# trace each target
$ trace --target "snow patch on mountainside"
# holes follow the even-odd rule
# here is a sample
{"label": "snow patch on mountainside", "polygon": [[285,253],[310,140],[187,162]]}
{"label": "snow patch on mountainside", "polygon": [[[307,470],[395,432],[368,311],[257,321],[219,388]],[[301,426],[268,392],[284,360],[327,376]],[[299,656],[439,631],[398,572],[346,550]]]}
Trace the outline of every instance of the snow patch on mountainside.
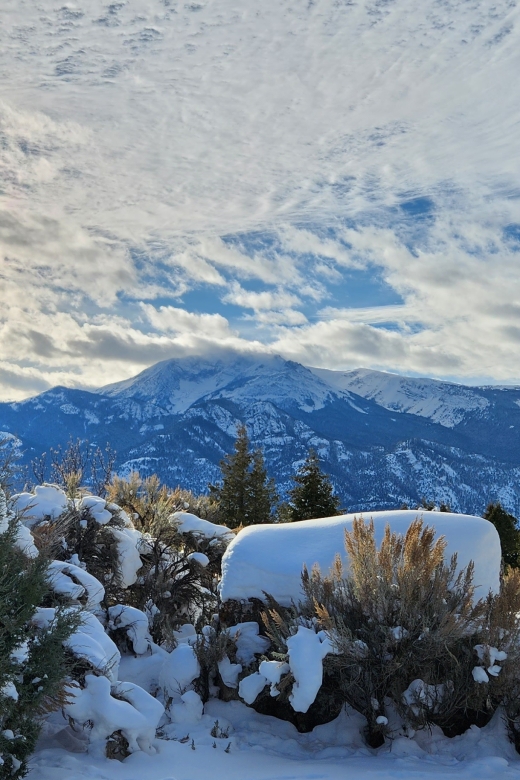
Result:
{"label": "snow patch on mountainside", "polygon": [[489,400],[479,394],[477,389],[429,379],[416,379],[368,369],[360,369],[344,372],[313,368],[312,372],[336,390],[349,391],[378,404],[389,410],[401,413],[408,413],[427,418],[446,427],[452,428],[462,422],[467,414],[485,410],[490,404]]}
{"label": "snow patch on mountainside", "polygon": [[269,401],[283,408],[297,407],[303,411],[308,413],[322,409],[339,394],[343,397],[347,394],[343,391],[335,391],[307,368],[299,364],[279,358],[271,364],[266,365],[254,366],[241,377],[213,394],[212,398],[228,398],[239,403],[244,403],[254,401]]}

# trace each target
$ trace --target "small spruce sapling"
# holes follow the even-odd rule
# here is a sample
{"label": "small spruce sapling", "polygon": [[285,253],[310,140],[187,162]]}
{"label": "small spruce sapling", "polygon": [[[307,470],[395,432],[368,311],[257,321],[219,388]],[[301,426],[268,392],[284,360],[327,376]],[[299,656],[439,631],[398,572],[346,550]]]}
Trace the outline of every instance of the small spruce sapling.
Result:
{"label": "small spruce sapling", "polygon": [[319,457],[316,451],[311,448],[304,463],[293,478],[295,485],[289,492],[291,521],[296,521],[334,516],[339,513],[340,498],[333,493],[333,487],[329,477],[321,470]]}

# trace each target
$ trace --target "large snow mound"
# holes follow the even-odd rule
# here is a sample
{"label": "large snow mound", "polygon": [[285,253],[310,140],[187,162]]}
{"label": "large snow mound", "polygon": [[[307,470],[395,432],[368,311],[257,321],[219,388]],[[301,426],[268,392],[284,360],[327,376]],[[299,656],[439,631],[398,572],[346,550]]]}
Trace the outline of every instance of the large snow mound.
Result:
{"label": "large snow mound", "polygon": [[239,533],[224,553],[222,564],[221,596],[223,601],[263,598],[263,592],[268,592],[283,606],[302,599],[301,574],[304,563],[309,569],[317,562],[324,574],[328,572],[338,552],[348,566],[344,543],[344,532],[351,529],[354,518],[363,516],[366,521],[373,518],[377,544],[381,544],[386,524],[390,525],[392,531],[404,534],[416,517],[422,517],[426,525],[434,526],[438,535],[444,535],[447,542],[446,559],[456,552],[460,569],[473,560],[475,566],[474,579],[478,598],[487,595],[488,591],[498,592],[501,555],[500,541],[495,527],[488,521],[479,517],[459,514],[408,510],[369,512],[365,515],[351,514],[294,523],[250,526]]}

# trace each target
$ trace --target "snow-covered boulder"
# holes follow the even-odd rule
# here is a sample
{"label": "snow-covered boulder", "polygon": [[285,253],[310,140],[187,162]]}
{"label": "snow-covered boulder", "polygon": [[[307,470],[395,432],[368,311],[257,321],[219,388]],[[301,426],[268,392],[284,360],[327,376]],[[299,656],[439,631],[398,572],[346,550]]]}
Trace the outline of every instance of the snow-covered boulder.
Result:
{"label": "snow-covered boulder", "polygon": [[[256,598],[262,599],[266,590],[281,604],[287,606],[302,599],[301,576],[303,564],[310,570],[316,562],[324,573],[328,572],[338,552],[348,565],[344,544],[344,532],[352,528],[353,519],[361,515],[348,514],[335,517],[289,523],[251,526],[241,531],[227,548],[222,563],[221,597],[223,601]],[[499,591],[499,577],[501,558],[501,549],[498,534],[492,523],[479,517],[459,514],[408,510],[369,512],[363,517],[367,521],[373,518],[377,544],[381,543],[386,525],[389,524],[393,532],[405,534],[411,523],[418,517],[422,517],[425,524],[435,527],[438,536],[443,535],[447,542],[446,554],[448,561],[453,553],[457,553],[459,568],[467,566],[470,561],[474,562],[474,581],[477,597],[486,596],[489,590],[495,592]]]}

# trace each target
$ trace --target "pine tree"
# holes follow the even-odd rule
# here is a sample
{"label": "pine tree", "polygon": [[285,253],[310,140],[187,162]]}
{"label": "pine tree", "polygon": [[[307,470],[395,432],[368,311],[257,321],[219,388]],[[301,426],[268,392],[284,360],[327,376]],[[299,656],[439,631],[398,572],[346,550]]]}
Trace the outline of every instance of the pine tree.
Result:
{"label": "pine tree", "polygon": [[517,518],[505,511],[505,510],[499,502],[489,504],[483,516],[493,524],[499,534],[504,564],[509,567],[516,568],[520,567],[520,531]]}
{"label": "pine tree", "polygon": [[253,456],[249,451],[249,441],[245,425],[240,425],[237,429],[237,437],[235,441],[233,454],[228,454],[220,463],[222,482],[218,485],[210,485],[210,494],[213,500],[219,503],[220,512],[224,524],[230,527],[236,527],[247,524],[246,510],[247,506],[247,489],[248,475]]}
{"label": "pine tree", "polygon": [[268,479],[262,452],[258,450],[251,454],[250,444],[245,425],[240,425],[237,429],[237,436],[234,447],[234,453],[226,456],[220,463],[222,478],[221,484],[209,486],[212,500],[219,503],[220,515],[223,523],[232,528],[253,524],[269,522],[271,518],[272,508],[277,499],[274,482]]}
{"label": "pine tree", "polygon": [[263,455],[261,449],[256,449],[252,456],[252,467],[248,475],[247,484],[247,495],[246,508],[247,524],[257,524],[268,523],[272,521],[272,511],[273,505],[277,503],[278,499],[274,480],[268,478]]}
{"label": "pine tree", "polygon": [[315,518],[330,517],[338,514],[339,504],[339,498],[333,494],[333,487],[328,476],[321,471],[319,457],[316,451],[311,448],[304,463],[293,478],[295,485],[289,493],[291,516],[292,521],[296,521]]}
{"label": "pine tree", "polygon": [[63,706],[65,699],[63,686],[68,669],[66,652],[62,644],[77,627],[79,622],[78,612],[61,607],[56,610],[54,619],[49,628],[40,628],[32,621],[36,610],[49,596],[50,588],[47,579],[48,562],[42,554],[29,558],[21,548],[17,520],[7,512],[4,492],[0,488],[0,757],[0,780],[22,778],[26,771],[26,762],[34,748],[40,729],[42,714]]}

